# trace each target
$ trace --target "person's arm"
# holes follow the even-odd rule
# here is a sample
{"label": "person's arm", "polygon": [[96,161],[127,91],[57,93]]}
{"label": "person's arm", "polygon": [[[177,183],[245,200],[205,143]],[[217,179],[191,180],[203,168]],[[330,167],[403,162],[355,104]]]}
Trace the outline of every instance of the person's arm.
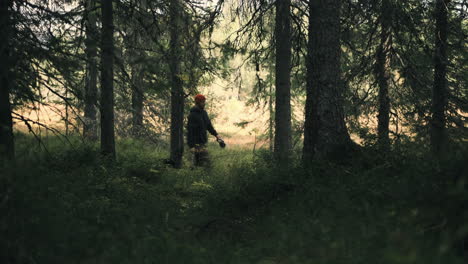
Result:
{"label": "person's arm", "polygon": [[207,128],[208,132],[214,136],[218,139],[220,138],[217,132],[214,128],[212,124],[210,119],[209,119],[208,115],[205,110],[205,117],[207,121]]}

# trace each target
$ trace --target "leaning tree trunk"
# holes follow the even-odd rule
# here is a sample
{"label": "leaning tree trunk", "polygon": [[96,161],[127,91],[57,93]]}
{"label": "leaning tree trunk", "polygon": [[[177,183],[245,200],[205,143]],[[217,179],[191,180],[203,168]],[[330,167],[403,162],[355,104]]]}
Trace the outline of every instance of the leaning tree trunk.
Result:
{"label": "leaning tree trunk", "polygon": [[291,64],[291,23],[290,18],[291,14],[290,10],[291,0],[282,0],[275,3],[276,9],[275,27],[276,51],[276,67],[275,71],[276,75],[275,84],[276,88],[275,105],[275,125],[274,148],[274,155],[278,161],[287,161],[290,156],[292,147],[291,142],[291,103],[290,105],[291,94],[290,90],[291,86],[290,82]]}
{"label": "leaning tree trunk", "polygon": [[171,24],[170,27],[170,61],[171,83],[171,124],[170,128],[171,132],[170,145],[170,160],[172,161],[175,168],[180,168],[182,164],[182,157],[184,149],[183,134],[184,95],[182,79],[180,78],[181,70],[180,60],[181,52],[180,24],[181,14],[181,7],[180,0],[171,0],[170,7]]}
{"label": "leaning tree trunk", "polygon": [[447,108],[447,66],[448,62],[447,55],[447,32],[448,28],[447,23],[448,11],[447,6],[450,0],[436,0],[435,15],[436,22],[435,37],[434,71],[434,79],[432,95],[432,109],[431,132],[431,145],[433,153],[437,156],[441,156],[444,152],[448,140],[446,128],[446,119],[445,112]]}
{"label": "leaning tree trunk", "polygon": [[85,21],[86,31],[85,49],[86,57],[86,72],[85,87],[84,104],[85,102],[84,111],[84,119],[83,136],[92,141],[96,141],[98,137],[97,124],[97,83],[98,68],[97,57],[98,34],[96,22],[97,22],[96,13],[96,0],[86,0],[86,17]]}
{"label": "leaning tree trunk", "polygon": [[[140,136],[143,129],[143,116],[144,96],[143,81],[144,73],[143,62],[144,52],[141,50],[142,46],[142,40],[143,34],[141,25],[137,25],[134,30],[134,37],[133,41],[134,51],[134,58],[130,58],[133,60],[132,65],[132,131],[132,135],[135,137]],[[139,3],[140,15],[140,21],[142,24],[145,20],[144,15],[147,7],[146,0],[140,0]]]}
{"label": "leaning tree trunk", "polygon": [[101,151],[103,155],[108,157],[112,160],[115,160],[115,146],[114,123],[114,102],[113,79],[113,54],[114,50],[113,41],[113,1],[107,0],[102,0],[101,3],[102,23],[101,44],[101,100],[100,104],[101,120]]}
{"label": "leaning tree trunk", "polygon": [[0,3],[0,31],[2,34],[3,39],[0,43],[0,122],[0,160],[14,160],[14,147],[13,128],[11,107],[10,100],[10,87],[11,83],[10,74],[11,71],[10,66],[11,65],[10,52],[11,25],[9,10],[12,4],[12,0],[2,0]]}
{"label": "leaning tree trunk", "polygon": [[341,75],[340,58],[341,54],[340,39],[340,4],[341,0],[320,0],[316,1],[309,1],[309,35],[307,65],[307,87],[306,110],[304,133],[303,161],[306,165],[311,159],[316,158],[333,159],[345,154],[351,144],[351,141],[344,121],[343,98],[343,94],[344,86],[342,82]]}
{"label": "leaning tree trunk", "polygon": [[390,75],[390,58],[389,53],[391,49],[392,45],[391,25],[390,25],[392,17],[392,6],[390,2],[392,0],[382,0],[380,14],[380,24],[381,28],[380,37],[380,42],[378,48],[377,47],[376,62],[374,72],[379,88],[378,93],[378,127],[377,131],[378,135],[378,140],[377,144],[384,150],[388,150],[390,146],[389,133],[390,109],[389,89]]}

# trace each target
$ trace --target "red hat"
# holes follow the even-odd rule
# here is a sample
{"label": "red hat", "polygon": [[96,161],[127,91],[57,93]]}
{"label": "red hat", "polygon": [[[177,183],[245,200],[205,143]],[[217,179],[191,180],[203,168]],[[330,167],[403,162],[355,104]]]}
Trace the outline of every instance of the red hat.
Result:
{"label": "red hat", "polygon": [[194,99],[195,99],[196,102],[201,102],[206,100],[205,96],[201,94],[197,94]]}

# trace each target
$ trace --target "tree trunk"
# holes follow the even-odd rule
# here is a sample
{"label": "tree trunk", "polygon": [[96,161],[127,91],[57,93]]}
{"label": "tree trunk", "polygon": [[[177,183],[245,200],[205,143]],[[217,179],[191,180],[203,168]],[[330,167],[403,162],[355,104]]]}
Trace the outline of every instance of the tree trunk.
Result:
{"label": "tree trunk", "polygon": [[276,88],[275,107],[275,125],[274,148],[274,154],[277,160],[287,162],[290,156],[292,147],[291,142],[291,106],[290,101],[291,95],[290,90],[291,86],[290,82],[291,62],[291,25],[290,18],[291,14],[290,9],[291,0],[282,0],[275,3],[276,9],[275,27],[276,51],[276,75],[275,84]]}
{"label": "tree trunk", "polygon": [[341,54],[340,39],[340,0],[320,0],[318,1],[309,1],[309,34],[307,68],[307,94],[305,112],[303,160],[305,165],[314,158],[325,159],[338,159],[350,149],[351,141],[344,121],[343,98],[343,93],[344,87],[341,77],[341,71],[340,58]]}
{"label": "tree trunk", "polygon": [[108,156],[111,160],[115,160],[115,146],[114,123],[114,102],[113,79],[113,54],[114,50],[113,41],[113,1],[107,0],[102,0],[101,3],[102,21],[101,46],[101,100],[100,104],[101,108],[100,110],[101,114],[101,151],[104,156]]}
{"label": "tree trunk", "polygon": [[170,128],[171,132],[170,145],[170,160],[172,161],[175,168],[180,168],[182,164],[182,157],[184,149],[183,133],[184,103],[184,98],[183,85],[181,77],[181,61],[181,50],[180,27],[181,11],[182,7],[179,0],[171,0],[170,7],[171,24],[170,27],[170,61],[171,83],[171,126]]}
{"label": "tree trunk", "polygon": [[390,2],[392,0],[382,0],[380,14],[380,24],[381,28],[379,45],[377,49],[376,60],[374,71],[375,77],[377,81],[379,89],[378,94],[378,108],[379,106],[378,115],[378,140],[377,144],[384,150],[389,150],[390,145],[389,134],[390,106],[389,92],[390,72],[390,58],[389,53],[392,46],[391,26],[392,12],[392,6]]}
{"label": "tree trunk", "polygon": [[269,97],[268,95],[269,100],[268,104],[269,108],[269,148],[270,152],[273,152],[274,148],[274,143],[273,145],[274,139],[273,129],[274,125],[274,120],[273,101],[273,93],[272,84],[270,81],[269,90]]}
{"label": "tree trunk", "polygon": [[97,55],[97,42],[98,35],[96,21],[97,23],[96,14],[96,0],[86,0],[86,18],[85,22],[86,30],[85,50],[86,56],[86,69],[85,92],[84,122],[83,135],[87,140],[96,141],[98,137],[97,122],[97,79],[98,70]]}
{"label": "tree trunk", "polygon": [[447,66],[448,62],[447,55],[447,32],[448,28],[447,24],[448,10],[447,6],[450,0],[436,0],[435,15],[436,22],[435,37],[434,71],[434,80],[432,96],[432,109],[431,132],[431,144],[432,150],[435,155],[440,156],[444,153],[448,140],[446,128],[446,119],[445,112],[447,108]]}
{"label": "tree trunk", "polygon": [[10,89],[11,85],[10,72],[11,72],[10,45],[9,41],[12,27],[10,18],[9,9],[12,4],[12,0],[7,0],[3,1],[0,1],[0,31],[3,39],[0,43],[0,118],[0,160],[14,160],[14,147],[13,126],[10,99]]}
{"label": "tree trunk", "polygon": [[[140,24],[135,27],[134,45],[135,49],[133,61],[132,66],[132,100],[132,133],[134,137],[140,136],[143,128],[143,115],[144,93],[143,84],[144,86],[143,77],[144,76],[143,71],[142,59],[144,56],[144,52],[141,51],[143,34]],[[140,0],[139,2],[140,14],[144,14],[146,7],[146,0]],[[144,21],[144,17],[142,17],[140,21]]]}
{"label": "tree trunk", "polygon": [[143,73],[141,65],[134,65],[132,71],[132,81],[133,85],[132,96],[132,136],[136,137],[140,136],[143,128],[143,104],[144,100],[143,87]]}

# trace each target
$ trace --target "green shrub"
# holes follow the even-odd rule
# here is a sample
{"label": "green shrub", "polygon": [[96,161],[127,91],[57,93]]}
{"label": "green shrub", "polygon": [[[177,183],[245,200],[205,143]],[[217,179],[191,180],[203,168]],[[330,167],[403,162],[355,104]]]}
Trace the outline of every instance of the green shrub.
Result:
{"label": "green shrub", "polygon": [[128,139],[118,141],[117,147],[118,153],[117,162],[109,166],[102,166],[97,145],[81,145],[79,138],[71,138],[67,144],[54,137],[46,139],[40,149],[34,139],[22,135],[17,138],[18,159],[17,164],[2,168],[0,206],[2,217],[0,221],[2,263],[212,263],[454,263],[466,263],[463,257],[468,229],[466,148],[460,147],[443,161],[434,161],[424,150],[408,144],[383,155],[369,147],[342,163],[317,162],[305,170],[296,159],[287,170],[276,167],[272,156],[267,150],[221,149],[215,145],[209,146],[213,166],[209,169],[191,167],[189,153],[184,158],[184,169],[176,170],[163,164],[168,152],[160,146]]}

